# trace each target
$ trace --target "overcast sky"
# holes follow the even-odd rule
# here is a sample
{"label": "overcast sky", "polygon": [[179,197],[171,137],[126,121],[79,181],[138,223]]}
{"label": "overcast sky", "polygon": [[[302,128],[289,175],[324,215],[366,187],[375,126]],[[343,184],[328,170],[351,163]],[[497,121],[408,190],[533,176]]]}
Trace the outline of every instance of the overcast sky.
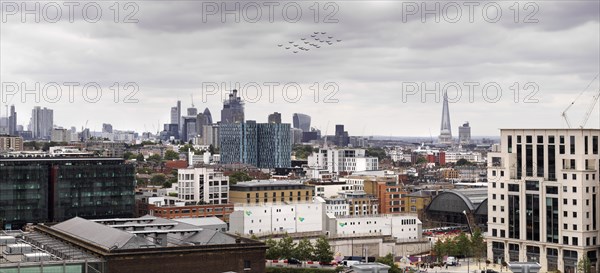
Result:
{"label": "overcast sky", "polygon": [[[291,123],[294,112],[312,115],[313,126],[332,135],[335,124],[344,124],[351,135],[438,136],[440,128],[442,90],[448,90],[453,135],[457,137],[459,124],[470,121],[473,135],[495,136],[500,128],[553,128],[566,126],[560,113],[592,82],[568,113],[573,125],[579,125],[595,91],[600,87],[598,79],[592,81],[599,72],[600,58],[600,8],[598,0],[587,1],[516,2],[510,1],[472,7],[462,2],[439,2],[438,23],[434,14],[424,15],[423,8],[434,10],[437,2],[359,1],[325,2],[303,1],[285,6],[259,2],[226,2],[226,8],[234,11],[239,3],[237,23],[234,14],[224,14],[222,3],[193,1],[142,1],[129,6],[111,1],[98,2],[103,17],[95,24],[95,7],[73,6],[75,16],[70,23],[69,8],[62,3],[49,7],[47,2],[40,2],[40,23],[35,22],[35,15],[22,15],[21,6],[2,3],[0,74],[3,85],[2,104],[15,104],[19,115],[17,123],[27,125],[34,105],[54,109],[54,121],[57,126],[81,128],[88,120],[89,129],[100,131],[102,123],[111,123],[115,129],[126,129],[156,131],[158,124],[168,123],[170,107],[180,99],[184,108],[190,107],[193,93],[195,108],[210,108],[214,120],[219,120],[223,99],[206,86],[225,85],[219,92],[224,94],[238,83],[246,100],[246,119],[266,122],[268,113],[281,112],[283,121]],[[58,99],[52,83],[76,82],[80,84],[70,100],[67,86],[62,86],[62,97]],[[89,88],[87,97],[82,96],[82,85],[96,82],[102,87],[102,97],[94,103],[95,89]],[[600,106],[596,105],[587,123],[587,127],[600,128]],[[41,100],[36,103],[33,94],[22,98],[22,87],[35,90],[35,82],[40,83]],[[114,82],[120,83],[118,102],[114,101]],[[319,43],[309,36],[314,34],[333,43]],[[128,82],[134,83],[140,88],[131,99],[125,97],[135,89]],[[321,49],[304,44],[300,38],[319,44]],[[279,83],[269,99],[269,83]],[[310,51],[298,50],[288,41],[307,47]],[[296,99],[295,82],[301,88],[302,96]],[[257,85],[261,87],[263,97],[257,98]],[[15,85],[21,90],[15,96],[11,95]],[[61,17],[55,19],[57,5],[61,10]],[[320,90],[315,103],[315,82]],[[457,86],[461,87],[463,96],[457,97]],[[256,6],[261,7],[261,17],[257,18]],[[431,93],[422,98],[424,87]],[[298,6],[303,14],[295,16]],[[282,86],[289,86],[285,96]],[[501,88],[499,98],[495,86]],[[469,84],[474,92],[470,96]],[[498,7],[502,14],[497,18]]]}

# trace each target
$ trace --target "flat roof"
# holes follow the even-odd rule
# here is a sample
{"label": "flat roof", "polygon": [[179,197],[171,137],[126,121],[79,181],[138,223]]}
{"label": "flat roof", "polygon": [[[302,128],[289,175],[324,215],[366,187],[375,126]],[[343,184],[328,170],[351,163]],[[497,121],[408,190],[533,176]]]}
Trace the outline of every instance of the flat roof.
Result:
{"label": "flat roof", "polygon": [[288,186],[303,185],[305,184],[301,181],[295,180],[253,180],[251,181],[239,182],[234,185],[231,185],[231,187],[247,187],[266,186]]}

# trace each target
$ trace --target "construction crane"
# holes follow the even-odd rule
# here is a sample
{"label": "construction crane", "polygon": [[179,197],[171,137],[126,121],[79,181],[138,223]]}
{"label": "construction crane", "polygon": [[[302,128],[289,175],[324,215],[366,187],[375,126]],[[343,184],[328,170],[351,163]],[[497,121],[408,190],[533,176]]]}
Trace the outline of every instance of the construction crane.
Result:
{"label": "construction crane", "polygon": [[[593,97],[586,111],[582,120],[582,121],[578,127],[580,128],[584,128],[597,102],[600,97],[600,88],[599,88],[596,93]],[[571,110],[570,109],[581,96],[591,85],[598,77],[598,73],[593,80],[587,85],[585,89],[580,92],[578,96],[574,99],[562,113],[562,117],[563,117],[568,127],[568,128],[572,128],[571,123],[567,115],[567,111]]]}

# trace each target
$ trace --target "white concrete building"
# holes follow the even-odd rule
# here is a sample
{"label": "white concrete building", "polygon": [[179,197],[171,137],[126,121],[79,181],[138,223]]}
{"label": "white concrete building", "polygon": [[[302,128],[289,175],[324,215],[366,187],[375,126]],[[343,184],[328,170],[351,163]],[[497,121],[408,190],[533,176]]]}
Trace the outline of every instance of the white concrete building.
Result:
{"label": "white concrete building", "polygon": [[317,201],[324,202],[325,206],[325,211],[327,214],[331,214],[337,217],[338,216],[346,216],[350,214],[349,205],[348,200],[344,198],[326,198],[316,197]]}
{"label": "white concrete building", "polygon": [[599,204],[600,155],[599,148],[600,129],[501,129],[501,146],[494,145],[493,152],[488,153],[488,230],[487,245],[488,257],[495,260],[516,261],[535,261],[540,263],[542,267],[541,272],[553,271],[576,272],[578,261],[585,257],[589,258],[594,268],[598,268],[598,240],[600,228],[598,221],[600,217]]}
{"label": "white concrete building", "polygon": [[309,168],[319,170],[327,170],[331,173],[339,174],[341,172],[369,171],[378,170],[378,159],[375,157],[367,157],[365,153],[366,149],[337,149],[332,148],[328,149],[320,149],[319,152],[312,153],[308,158],[308,164]]}
{"label": "white concrete building", "polygon": [[458,160],[463,159],[476,163],[477,162],[484,162],[485,160],[481,153],[479,152],[464,152],[446,151],[445,154],[445,162],[448,163],[456,163]]}
{"label": "white concrete building", "polygon": [[214,170],[214,169],[190,167],[186,169],[178,169],[178,198],[183,201],[190,202],[197,202],[201,201],[212,204],[227,204],[229,196],[229,178],[222,173]]}
{"label": "white concrete building", "polygon": [[416,215],[382,215],[352,216],[335,216],[328,214],[326,225],[327,230],[331,236],[342,236],[375,235],[390,235],[400,241],[417,241],[421,239],[422,233],[422,222],[418,219]]}
{"label": "white concrete building", "polygon": [[238,204],[234,207],[234,211],[230,216],[230,232],[244,234],[261,234],[284,233],[311,232],[323,231],[323,222],[325,214],[324,207],[322,202],[317,201],[308,203],[276,204],[267,203],[265,204],[254,204],[250,205]]}
{"label": "white concrete building", "polygon": [[354,185],[350,185],[343,182],[330,182],[328,183],[309,184],[310,186],[314,186],[315,188],[314,192],[316,197],[317,196],[322,197],[327,197],[325,198],[337,196],[340,194],[338,193],[346,192],[350,192],[355,190],[355,189]]}

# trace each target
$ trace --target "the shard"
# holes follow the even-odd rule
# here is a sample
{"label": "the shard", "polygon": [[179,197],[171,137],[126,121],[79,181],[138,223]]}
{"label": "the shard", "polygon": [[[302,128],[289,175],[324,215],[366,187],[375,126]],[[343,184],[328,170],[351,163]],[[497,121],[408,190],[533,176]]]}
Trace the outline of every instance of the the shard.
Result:
{"label": "the shard", "polygon": [[449,110],[448,100],[447,93],[444,93],[443,104],[442,117],[440,131],[439,139],[439,143],[444,144],[452,144],[452,137],[451,126]]}

